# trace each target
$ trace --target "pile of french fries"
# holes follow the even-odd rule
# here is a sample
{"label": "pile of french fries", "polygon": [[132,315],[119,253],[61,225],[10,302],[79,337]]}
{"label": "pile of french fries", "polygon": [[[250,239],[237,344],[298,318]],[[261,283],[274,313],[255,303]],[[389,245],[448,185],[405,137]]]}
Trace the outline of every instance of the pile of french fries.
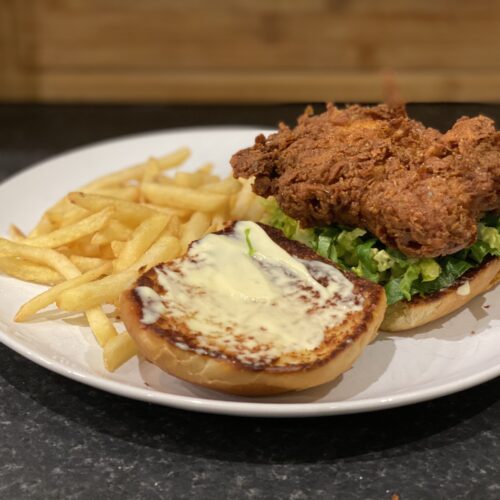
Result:
{"label": "pile of french fries", "polygon": [[195,172],[175,171],[174,175],[166,175],[173,169],[183,164],[190,154],[189,148],[182,148],[172,153],[104,176],[67,195],[44,213],[35,228],[26,236],[15,224],[10,227],[11,240],[0,238],[0,271],[18,279],[52,286],[21,306],[15,317],[15,321],[36,321],[36,314],[53,304],[63,311],[80,312],[84,315],[97,341],[103,350],[104,365],[110,372],[115,370],[137,353],[136,345],[120,323],[116,309],[121,293],[132,285],[141,273],[160,263],[183,255],[191,241],[198,239],[208,233],[222,229],[228,220],[261,220],[265,211],[260,199],[252,192],[250,182],[229,177],[222,179],[212,173],[212,164],[203,165]]}

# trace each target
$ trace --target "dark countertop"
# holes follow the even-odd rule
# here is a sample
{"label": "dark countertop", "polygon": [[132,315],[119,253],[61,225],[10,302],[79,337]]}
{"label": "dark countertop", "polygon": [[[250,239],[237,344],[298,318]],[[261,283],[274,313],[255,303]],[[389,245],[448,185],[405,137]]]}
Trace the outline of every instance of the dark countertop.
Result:
{"label": "dark countertop", "polygon": [[[98,496],[107,499],[199,498],[340,499],[389,499],[396,493],[403,499],[500,499],[500,378],[463,392],[421,404],[376,413],[307,419],[252,419],[190,413],[120,398],[71,381],[31,363],[0,345],[0,499],[88,499]],[[124,134],[191,125],[230,124],[275,125],[280,118],[291,123],[303,106],[68,106],[0,105],[0,180],[41,159],[73,147]],[[458,116],[482,112],[500,121],[500,106],[474,105],[410,105],[410,115],[438,128],[448,127]]]}

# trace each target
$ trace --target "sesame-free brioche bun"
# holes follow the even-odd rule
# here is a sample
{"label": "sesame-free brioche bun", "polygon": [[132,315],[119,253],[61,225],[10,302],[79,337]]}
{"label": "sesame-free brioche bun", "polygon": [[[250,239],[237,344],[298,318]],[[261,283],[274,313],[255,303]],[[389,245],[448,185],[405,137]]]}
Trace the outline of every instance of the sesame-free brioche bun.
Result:
{"label": "sesame-free brioche bun", "polygon": [[450,286],[433,294],[424,297],[416,296],[410,301],[401,301],[388,306],[380,330],[391,332],[406,331],[441,318],[457,310],[478,295],[485,292],[495,286],[500,280],[500,258],[496,257],[485,261],[481,266],[470,270]]}
{"label": "sesame-free brioche bun", "polygon": [[[179,378],[211,389],[239,395],[260,396],[307,389],[333,380],[350,368],[368,343],[375,339],[386,308],[386,297],[382,287],[349,273],[343,273],[353,284],[353,293],[363,308],[348,313],[343,321],[334,327],[325,329],[323,342],[315,350],[287,353],[267,364],[242,363],[238,358],[223,350],[206,352],[197,348],[195,335],[175,318],[162,315],[152,324],[146,324],[141,320],[143,316],[143,304],[136,290],[137,286],[147,286],[161,293],[156,272],[154,268],[142,275],[133,288],[121,294],[120,313],[128,331],[135,341],[141,354],[164,371]],[[293,256],[305,260],[318,260],[332,266],[331,262],[324,260],[303,244],[285,238],[280,231],[265,225],[261,225],[271,239]],[[223,231],[231,231],[231,226]],[[178,258],[173,263],[180,263]]]}

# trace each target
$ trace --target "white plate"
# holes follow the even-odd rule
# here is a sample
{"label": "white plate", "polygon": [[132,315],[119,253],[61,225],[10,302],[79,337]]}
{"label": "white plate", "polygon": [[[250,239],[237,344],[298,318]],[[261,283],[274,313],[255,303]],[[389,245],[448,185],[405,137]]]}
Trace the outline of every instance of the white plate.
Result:
{"label": "white plate", "polygon": [[[283,396],[252,399],[225,395],[197,387],[173,378],[146,362],[135,358],[112,374],[105,371],[102,363],[101,352],[88,328],[83,325],[78,317],[62,317],[56,314],[51,321],[41,320],[16,325],[11,319],[19,306],[44,287],[24,283],[5,276],[0,276],[0,341],[25,357],[61,375],[112,393],[149,402],[196,411],[247,416],[286,417],[327,415],[368,411],[404,405],[434,398],[462,390],[498,376],[500,372],[500,287],[474,300],[455,315],[421,328],[411,335],[396,335],[382,334],[365,351],[353,368],[336,381],[315,389]],[[99,144],[53,158],[17,175],[0,186],[0,232],[6,234],[8,226],[12,221],[27,231],[35,224],[39,215],[56,200],[65,194],[99,175],[143,160],[149,156],[163,154],[183,145],[189,146],[194,152],[185,169],[192,169],[207,161],[214,162],[219,173],[228,174],[230,155],[240,148],[251,144],[258,130],[232,127],[188,129],[130,137]]]}

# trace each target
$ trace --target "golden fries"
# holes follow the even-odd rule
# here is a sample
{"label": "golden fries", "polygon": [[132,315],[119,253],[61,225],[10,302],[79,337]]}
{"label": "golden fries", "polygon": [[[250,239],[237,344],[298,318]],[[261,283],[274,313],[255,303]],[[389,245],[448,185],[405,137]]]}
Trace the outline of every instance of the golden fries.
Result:
{"label": "golden fries", "polygon": [[54,248],[60,247],[100,230],[108,221],[113,213],[112,209],[108,207],[99,212],[77,222],[71,225],[62,227],[47,234],[29,238],[23,239],[24,244],[37,247]]}
{"label": "golden fries", "polygon": [[104,363],[107,370],[113,372],[124,363],[137,354],[137,348],[135,343],[128,333],[124,332],[109,340],[104,347],[103,353]]}
{"label": "golden fries", "polygon": [[215,212],[223,209],[228,204],[228,198],[222,194],[207,192],[190,188],[177,186],[163,185],[152,183],[145,183],[140,187],[147,201],[160,205],[178,208],[186,208],[193,211],[210,212]]}
{"label": "golden fries", "polygon": [[201,238],[205,234],[209,227],[211,222],[211,217],[205,213],[201,212],[195,212],[187,223],[185,223],[182,229],[181,246],[184,252],[191,241]]}
{"label": "golden fries", "polygon": [[96,339],[101,347],[104,347],[112,338],[117,336],[117,332],[111,320],[106,315],[100,307],[96,306],[86,311],[85,314],[88,321],[89,325],[93,332]]}
{"label": "golden fries", "polygon": [[245,215],[247,211],[250,207],[255,197],[252,191],[251,184],[246,182],[238,194],[235,198],[230,214],[232,219],[236,220],[240,220],[245,219]]}
{"label": "golden fries", "polygon": [[45,265],[58,272],[68,280],[80,274],[78,268],[63,254],[54,250],[46,248],[39,248],[26,245],[22,243],[16,243],[0,238],[0,256],[20,257],[29,261]]}
{"label": "golden fries", "polygon": [[122,251],[125,246],[125,242],[119,241],[112,241],[110,245],[113,255],[116,258],[118,258]]}
{"label": "golden fries", "polygon": [[35,227],[29,234],[29,236],[34,236],[32,237],[38,236],[42,234],[45,234],[53,230],[54,226],[49,217],[48,212],[46,212],[41,218],[40,220]]}
{"label": "golden fries", "polygon": [[141,255],[147,250],[165,228],[169,220],[169,216],[160,214],[143,221],[136,229],[129,240],[125,244],[119,255],[115,260],[113,266],[116,273],[124,270],[138,260]]}
{"label": "golden fries", "polygon": [[98,212],[107,208],[114,208],[114,217],[118,220],[127,224],[135,226],[147,218],[158,213],[153,209],[140,204],[107,196],[79,192],[75,192],[68,195],[70,202],[94,212]]}
{"label": "golden fries", "polygon": [[98,194],[110,197],[121,199],[127,201],[135,202],[138,201],[140,192],[138,186],[126,186],[124,187],[112,187],[96,189],[92,191],[84,190],[82,191],[89,193]]}
{"label": "golden fries", "polygon": [[242,189],[242,184],[237,180],[232,177],[229,177],[221,181],[210,182],[206,184],[201,187],[202,190],[216,193],[229,195],[238,193]]}
{"label": "golden fries", "polygon": [[[149,161],[138,165],[123,169],[119,171],[102,177],[86,185],[83,189],[89,191],[120,184],[127,181],[140,179],[144,174],[148,167]],[[177,166],[184,162],[189,157],[190,153],[189,148],[182,148],[172,153],[164,156],[157,159],[161,170],[163,170]]]}
{"label": "golden fries", "polygon": [[82,273],[89,271],[96,268],[105,263],[110,261],[106,259],[95,257],[88,257],[74,254],[69,256],[70,260],[75,264]]}
{"label": "golden fries", "polygon": [[131,236],[133,231],[127,226],[119,221],[112,218],[105,227],[94,234],[90,242],[92,244],[100,246],[111,243],[113,241],[125,241]]}
{"label": "golden fries", "polygon": [[192,210],[186,209],[176,208],[164,206],[160,206],[147,203],[144,203],[144,206],[155,209],[159,212],[169,215],[174,215],[181,219],[187,219],[193,214]]}
{"label": "golden fries", "polygon": [[83,311],[104,304],[113,304],[122,291],[130,287],[138,276],[139,272],[133,269],[119,273],[110,275],[99,280],[88,283],[66,290],[59,294],[56,300],[56,304],[60,309],[68,311]]}
{"label": "golden fries", "polygon": [[158,160],[154,158],[150,158],[145,169],[140,182],[153,182],[161,172],[161,168],[160,164]]}
{"label": "golden fries", "polygon": [[36,283],[48,285],[54,285],[61,282],[64,278],[60,273],[44,265],[37,264],[25,259],[14,257],[0,257],[0,271],[6,274],[21,280]]}
{"label": "golden fries", "polygon": [[132,267],[141,272],[145,272],[156,265],[170,260],[176,257],[180,254],[181,247],[178,239],[170,234],[167,233],[159,237]]}
{"label": "golden fries", "polygon": [[111,263],[108,263],[86,273],[71,279],[69,279],[57,285],[38,295],[23,305],[18,311],[14,319],[19,322],[25,321],[28,318],[40,310],[52,304],[63,291],[88,282],[93,281],[111,270]]}
{"label": "golden fries", "polygon": [[261,199],[254,199],[249,205],[245,213],[244,218],[249,220],[258,221],[262,219],[265,213],[265,207]]}
{"label": "golden fries", "polygon": [[67,208],[62,212],[55,212],[50,214],[50,218],[53,224],[61,228],[70,225],[74,224],[91,215],[90,211],[80,207],[71,205],[67,199]]}
{"label": "golden fries", "polygon": [[241,181],[230,177],[222,179],[213,174],[211,164],[204,165],[194,172],[177,172],[173,175],[164,172],[181,164],[190,154],[189,148],[181,148],[173,153],[106,175],[67,195],[56,203],[43,214],[34,229],[26,234],[13,224],[8,231],[13,242],[0,237],[0,272],[24,280],[53,286],[19,307],[15,321],[25,321],[36,318],[39,312],[54,303],[61,310],[84,313],[98,343],[103,349],[103,360],[106,368],[112,372],[137,353],[135,343],[127,332],[117,332],[118,319],[115,307],[122,292],[131,286],[140,274],[161,263],[180,256],[192,241],[200,238],[209,232],[222,229],[230,218],[260,220],[264,212],[264,207],[253,192],[249,181]]}
{"label": "golden fries", "polygon": [[20,242],[26,238],[26,236],[16,225],[12,224],[9,227],[9,236],[10,236],[12,240]]}

